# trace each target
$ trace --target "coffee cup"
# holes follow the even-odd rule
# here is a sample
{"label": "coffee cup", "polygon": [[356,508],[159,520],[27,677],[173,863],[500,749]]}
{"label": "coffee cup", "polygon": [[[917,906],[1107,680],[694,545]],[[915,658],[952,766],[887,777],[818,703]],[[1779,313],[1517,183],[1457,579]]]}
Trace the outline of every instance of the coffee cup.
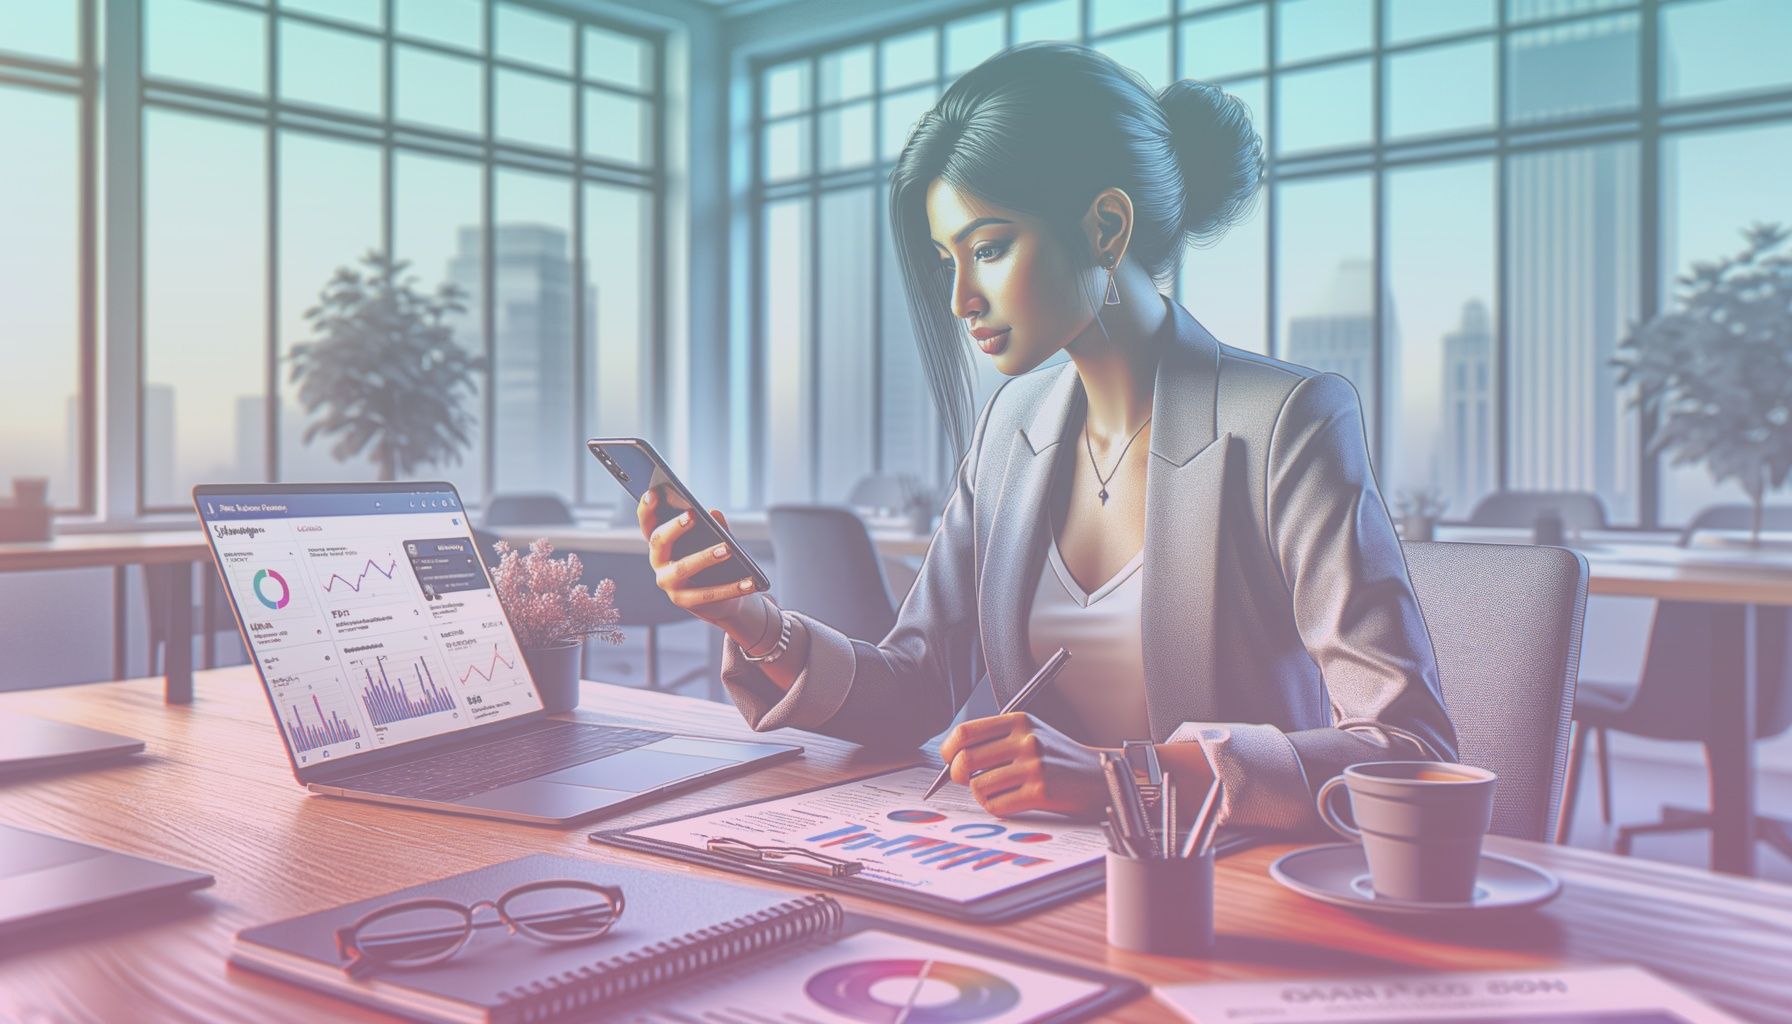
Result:
{"label": "coffee cup", "polygon": [[[1374,893],[1385,898],[1412,902],[1465,903],[1472,901],[1483,836],[1490,825],[1496,774],[1483,768],[1444,762],[1418,761],[1388,761],[1355,764],[1323,785],[1317,793],[1318,814],[1336,833],[1363,845]],[[1330,798],[1338,787],[1347,787],[1355,826],[1340,820]]]}

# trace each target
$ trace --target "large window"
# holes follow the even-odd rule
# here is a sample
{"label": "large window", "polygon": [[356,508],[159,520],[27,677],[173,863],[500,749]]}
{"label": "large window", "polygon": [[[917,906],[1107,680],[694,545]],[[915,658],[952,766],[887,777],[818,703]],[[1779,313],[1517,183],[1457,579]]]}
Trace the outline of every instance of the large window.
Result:
{"label": "large window", "polygon": [[[1438,491],[1456,519],[1499,487],[1593,490],[1623,526],[1675,526],[1709,501],[1736,499],[1696,470],[1669,469],[1645,452],[1645,423],[1618,388],[1610,360],[1631,324],[1671,304],[1674,276],[1736,250],[1750,221],[1792,221],[1782,171],[1792,153],[1792,4],[1759,0],[1032,0],[981,6],[945,23],[903,25],[800,53],[770,53],[756,64],[755,180],[757,251],[779,258],[758,269],[753,349],[737,361],[769,388],[735,457],[768,485],[749,500],[841,500],[855,472],[915,472],[937,481],[953,464],[925,395],[886,226],[887,175],[908,127],[951,80],[1007,44],[1050,39],[1085,41],[1161,86],[1174,74],[1216,82],[1250,106],[1270,151],[1270,180],[1257,210],[1214,247],[1188,253],[1175,295],[1225,343],[1344,374],[1357,387],[1383,492]],[[828,374],[843,351],[855,351],[872,378]],[[983,359],[982,395],[997,382]]]}
{"label": "large window", "polygon": [[[419,471],[454,479],[473,502],[497,490],[549,490],[579,503],[588,473],[581,441],[593,429],[654,435],[661,402],[660,348],[663,41],[544,0],[147,0],[122,7],[84,0],[0,4],[0,125],[25,144],[0,162],[2,360],[33,386],[15,389],[0,414],[0,475],[48,475],[59,508],[95,512],[96,477],[129,493],[105,499],[114,516],[183,510],[188,488],[201,481],[371,478],[380,464],[338,433],[313,432],[318,418],[301,406],[289,355],[317,329],[308,315],[331,276],[377,251],[404,262],[418,291],[458,286],[466,309],[447,320],[455,341],[490,365],[461,401],[475,428],[457,456]],[[109,392],[107,414],[136,419],[133,430],[96,430],[96,379],[118,389],[139,368],[135,400]],[[135,309],[140,329],[119,317],[100,364],[93,326],[101,311]],[[109,251],[93,244],[102,212],[125,241]],[[104,179],[93,166],[102,134],[123,147],[107,156]],[[122,85],[102,77],[91,54],[105,52]],[[109,272],[104,295],[95,285],[99,263]]]}

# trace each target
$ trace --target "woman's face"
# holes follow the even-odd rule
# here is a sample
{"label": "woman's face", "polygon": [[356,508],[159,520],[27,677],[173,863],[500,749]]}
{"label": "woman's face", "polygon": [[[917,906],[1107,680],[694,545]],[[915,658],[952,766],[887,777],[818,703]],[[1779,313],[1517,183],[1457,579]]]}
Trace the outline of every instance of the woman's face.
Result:
{"label": "woman's face", "polygon": [[949,279],[951,313],[964,321],[975,345],[1004,375],[1017,375],[1033,369],[1078,337],[1094,318],[1089,295],[1090,269],[1076,265],[1039,218],[989,205],[936,179],[926,191],[926,212],[940,270]]}

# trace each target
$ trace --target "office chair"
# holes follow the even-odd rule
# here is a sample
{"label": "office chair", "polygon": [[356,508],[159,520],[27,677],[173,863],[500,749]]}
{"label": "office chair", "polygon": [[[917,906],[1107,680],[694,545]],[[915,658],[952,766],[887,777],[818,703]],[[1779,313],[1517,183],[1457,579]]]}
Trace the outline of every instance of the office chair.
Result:
{"label": "office chair", "polygon": [[1409,575],[1432,641],[1447,710],[1456,729],[1460,761],[1497,772],[1491,833],[1540,841],[1551,835],[1566,770],[1570,718],[1579,663],[1588,580],[1586,561],[1577,553],[1560,547],[1466,543],[1411,542],[1403,544]]}
{"label": "office chair", "polygon": [[582,582],[594,587],[605,578],[615,583],[614,602],[620,617],[617,625],[623,629],[640,628],[645,630],[645,680],[647,688],[654,690],[674,690],[704,677],[711,680],[707,696],[714,700],[720,697],[719,654],[719,630],[708,629],[714,635],[706,645],[705,664],[669,681],[661,680],[659,634],[661,627],[695,621],[692,615],[673,603],[659,587],[645,551],[633,553],[578,551],[583,568]]}
{"label": "office chair", "polygon": [[767,509],[767,521],[778,571],[773,590],[781,607],[808,614],[853,638],[875,643],[882,641],[895,623],[896,609],[882,564],[864,521],[850,509],[833,505],[777,505]]}
{"label": "office chair", "polygon": [[[1708,748],[1714,741],[1708,693],[1699,683],[1709,675],[1718,643],[1718,622],[1723,609],[1698,602],[1659,601],[1640,677],[1635,685],[1583,679],[1574,711],[1576,725],[1570,754],[1571,776],[1579,775],[1589,731],[1594,740],[1602,822],[1612,824],[1611,771],[1607,732],[1613,730],[1657,739],[1701,742]],[[1781,607],[1757,608],[1757,649],[1756,740],[1772,738],[1792,727],[1792,648],[1787,643],[1792,609]],[[1668,805],[1660,822],[1620,827],[1616,843],[1617,853],[1628,854],[1636,836],[1710,828],[1711,813]],[[1699,530],[1748,528],[1752,513],[1748,506],[1713,506],[1700,512],[1678,539],[1679,547],[1690,547]],[[1792,858],[1792,823],[1758,815],[1755,826],[1756,836]],[[1792,530],[1792,507],[1780,506],[1763,510],[1763,529]],[[1557,837],[1559,843],[1568,839],[1576,794],[1570,787]]]}
{"label": "office chair", "polygon": [[1470,514],[1468,524],[1481,526],[1533,528],[1539,517],[1552,511],[1561,517],[1563,527],[1570,530],[1601,530],[1607,527],[1606,511],[1602,501],[1596,494],[1576,491],[1537,491],[1509,490],[1495,492],[1482,499]]}
{"label": "office chair", "polygon": [[488,528],[518,525],[573,525],[576,520],[569,506],[559,495],[548,493],[521,493],[495,496],[487,503],[483,521]]}

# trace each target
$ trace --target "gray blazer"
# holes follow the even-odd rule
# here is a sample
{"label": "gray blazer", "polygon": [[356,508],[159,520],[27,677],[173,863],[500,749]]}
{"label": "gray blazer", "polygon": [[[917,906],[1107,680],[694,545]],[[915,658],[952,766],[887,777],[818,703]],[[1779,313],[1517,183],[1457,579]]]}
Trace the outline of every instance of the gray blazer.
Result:
{"label": "gray blazer", "polygon": [[[1357,394],[1345,379],[1221,345],[1180,306],[1170,302],[1176,339],[1157,367],[1147,477],[1142,608],[1147,711],[1154,741],[1202,743],[1227,787],[1222,814],[1229,823],[1293,829],[1314,824],[1312,792],[1346,765],[1366,760],[1414,757],[1455,760],[1455,736],[1445,711],[1433,653],[1394,528],[1371,472]],[[1075,367],[1065,364],[1006,380],[983,410],[923,565],[889,635],[878,645],[855,640],[805,615],[811,646],[808,663],[789,691],[782,693],[729,642],[722,662],[725,688],[754,728],[801,727],[865,743],[914,745],[942,731],[985,671],[1000,704],[1034,672],[1027,634],[1029,603],[1050,542],[1045,500],[1061,443],[1074,443],[1085,398]]]}

